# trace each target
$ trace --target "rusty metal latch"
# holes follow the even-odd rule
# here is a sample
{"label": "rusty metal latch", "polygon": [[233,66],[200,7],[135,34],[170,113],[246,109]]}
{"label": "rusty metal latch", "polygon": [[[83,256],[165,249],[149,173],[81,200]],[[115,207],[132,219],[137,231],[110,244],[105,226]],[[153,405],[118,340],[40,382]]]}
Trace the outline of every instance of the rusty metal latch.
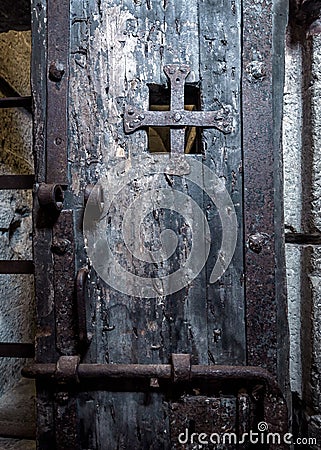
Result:
{"label": "rusty metal latch", "polygon": [[191,377],[191,355],[189,354],[172,354],[172,374],[173,382],[189,382]]}
{"label": "rusty metal latch", "polygon": [[56,367],[55,376],[59,384],[64,384],[77,383],[79,382],[78,375],[78,368],[80,360],[80,356],[63,356],[59,358]]}
{"label": "rusty metal latch", "polygon": [[190,364],[191,356],[187,354],[173,354],[171,364],[79,364],[79,356],[61,356],[56,364],[50,363],[39,364],[34,363],[23,368],[22,375],[27,378],[32,378],[49,380],[60,383],[60,381],[80,384],[81,382],[92,381],[102,381],[123,380],[127,379],[136,380],[145,380],[147,381],[152,379],[165,380],[176,383],[188,383],[194,381],[231,381],[258,382],[264,384],[270,393],[280,398],[284,397],[274,377],[265,369],[259,367],[247,366],[194,365]]}
{"label": "rusty metal latch", "polygon": [[64,201],[64,192],[62,186],[58,184],[54,184],[40,183],[37,192],[38,199],[40,206],[45,208],[49,208],[53,211],[59,212],[62,210]]}
{"label": "rusty metal latch", "polygon": [[144,111],[132,106],[126,106],[124,116],[124,128],[126,133],[130,133],[140,128],[147,127],[171,127],[170,135],[171,137],[171,153],[184,153],[185,127],[189,126],[207,128],[215,128],[224,133],[228,134],[232,132],[232,127],[231,106],[225,106],[221,109],[216,111],[188,111],[184,109],[184,91],[185,81],[190,71],[190,67],[185,64],[178,65],[172,64],[164,67],[164,71],[170,82],[171,90],[171,100],[170,111]]}

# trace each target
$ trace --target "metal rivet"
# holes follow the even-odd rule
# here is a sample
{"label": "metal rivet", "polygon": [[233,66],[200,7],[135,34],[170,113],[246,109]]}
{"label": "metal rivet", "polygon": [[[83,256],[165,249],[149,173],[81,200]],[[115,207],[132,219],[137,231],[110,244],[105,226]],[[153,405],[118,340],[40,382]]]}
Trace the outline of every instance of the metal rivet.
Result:
{"label": "metal rivet", "polygon": [[249,236],[248,243],[250,249],[254,252],[258,254],[262,252],[263,247],[268,241],[270,236],[265,233],[259,233],[259,232]]}
{"label": "metal rivet", "polygon": [[51,251],[56,254],[59,255],[63,255],[69,250],[71,246],[71,242],[67,239],[54,239],[51,246]]}
{"label": "metal rivet", "polygon": [[246,66],[247,77],[250,82],[257,82],[261,81],[265,78],[266,74],[265,66],[263,62],[259,61],[253,61]]}
{"label": "metal rivet", "polygon": [[54,82],[60,82],[65,72],[62,64],[58,63],[51,63],[50,67],[49,68],[49,79]]}

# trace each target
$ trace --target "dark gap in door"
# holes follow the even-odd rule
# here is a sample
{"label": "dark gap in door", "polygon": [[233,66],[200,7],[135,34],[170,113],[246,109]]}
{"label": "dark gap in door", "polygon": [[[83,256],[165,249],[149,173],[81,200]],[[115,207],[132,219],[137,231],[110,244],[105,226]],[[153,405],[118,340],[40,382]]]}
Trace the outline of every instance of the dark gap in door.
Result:
{"label": "dark gap in door", "polygon": [[[155,153],[168,153],[171,151],[170,146],[170,127],[148,127],[148,147],[150,152]],[[149,84],[149,111],[168,111],[170,108],[170,89],[163,85],[153,84]],[[185,134],[185,153],[190,154],[197,154],[202,153],[202,135],[201,128],[191,127],[186,127]],[[200,95],[200,87],[190,84],[186,84],[184,91],[184,110],[199,111],[201,106]]]}

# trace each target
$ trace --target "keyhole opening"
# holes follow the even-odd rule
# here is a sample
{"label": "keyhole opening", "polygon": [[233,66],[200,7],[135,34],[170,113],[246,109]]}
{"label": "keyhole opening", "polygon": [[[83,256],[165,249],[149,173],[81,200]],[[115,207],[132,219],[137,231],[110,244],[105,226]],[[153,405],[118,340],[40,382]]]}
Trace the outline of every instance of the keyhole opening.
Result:
{"label": "keyhole opening", "polygon": [[[168,153],[171,151],[170,144],[170,127],[148,127],[148,148],[151,153]],[[170,108],[170,89],[163,85],[149,84],[149,111],[168,111]],[[185,127],[185,153],[190,154],[198,154],[202,153],[202,132],[201,128],[191,127]],[[189,84],[185,84],[184,91],[184,110],[194,111],[201,110],[200,90],[199,86]],[[175,80],[179,83],[179,77]]]}

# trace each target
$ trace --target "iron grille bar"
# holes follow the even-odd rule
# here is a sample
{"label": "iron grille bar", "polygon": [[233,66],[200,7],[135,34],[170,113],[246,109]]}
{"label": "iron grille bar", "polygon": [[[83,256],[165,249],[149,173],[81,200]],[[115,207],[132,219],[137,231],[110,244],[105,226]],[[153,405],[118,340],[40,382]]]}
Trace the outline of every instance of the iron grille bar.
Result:
{"label": "iron grille bar", "polygon": [[[0,76],[0,90],[2,93],[6,98],[15,97],[21,97],[21,96],[7,81],[4,77]],[[32,107],[30,102],[30,106],[25,107],[26,110],[30,113],[32,113]],[[1,24],[0,26],[1,28]]]}
{"label": "iron grille bar", "polygon": [[25,260],[1,260],[0,263],[0,274],[33,274],[34,272],[34,265],[33,261]]}
{"label": "iron grille bar", "polygon": [[34,344],[28,343],[0,343],[0,357],[4,357],[25,358],[33,358],[35,354],[35,351]]}
{"label": "iron grille bar", "polygon": [[33,186],[35,178],[34,175],[0,175],[0,190],[17,189],[33,189]]}
{"label": "iron grille bar", "polygon": [[36,431],[33,425],[34,424],[17,422],[5,421],[0,419],[0,437],[2,438],[21,439],[25,439],[32,440],[36,438]]}
{"label": "iron grille bar", "polygon": [[10,97],[0,98],[0,108],[10,108],[19,107],[30,108],[32,104],[32,100],[31,96],[23,96],[19,97]]}
{"label": "iron grille bar", "polygon": [[321,233],[286,233],[285,236],[285,242],[290,244],[307,245],[321,245]]}

